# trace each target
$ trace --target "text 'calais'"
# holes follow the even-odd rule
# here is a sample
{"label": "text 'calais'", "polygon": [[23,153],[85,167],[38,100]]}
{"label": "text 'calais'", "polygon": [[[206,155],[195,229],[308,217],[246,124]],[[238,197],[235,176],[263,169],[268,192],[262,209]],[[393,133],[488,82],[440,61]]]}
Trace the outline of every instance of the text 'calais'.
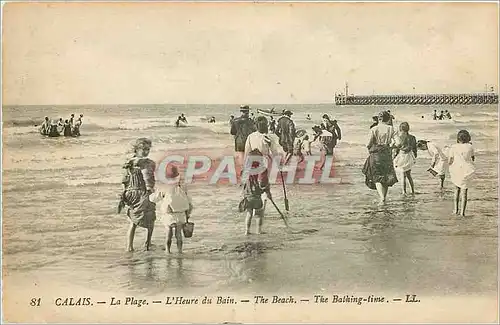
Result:
{"label": "text 'calais'", "polygon": [[79,298],[73,297],[69,297],[65,298],[57,298],[55,301],[55,305],[58,306],[90,306],[91,304],[91,298],[87,297],[77,297]]}

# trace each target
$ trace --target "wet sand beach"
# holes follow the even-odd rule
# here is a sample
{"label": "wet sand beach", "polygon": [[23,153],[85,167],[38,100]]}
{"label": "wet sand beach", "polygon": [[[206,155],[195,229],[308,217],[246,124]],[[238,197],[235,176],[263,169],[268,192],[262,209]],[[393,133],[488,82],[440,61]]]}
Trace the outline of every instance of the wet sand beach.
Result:
{"label": "wet sand beach", "polygon": [[[498,232],[498,115],[495,106],[449,108],[456,117],[450,122],[421,121],[420,116],[434,111],[433,107],[391,107],[396,119],[395,125],[407,120],[416,139],[427,139],[450,145],[456,142],[456,132],[463,128],[470,131],[476,151],[477,174],[469,194],[468,215],[464,219],[453,214],[453,186],[447,178],[444,191],[439,190],[438,181],[426,172],[431,159],[421,152],[412,171],[417,193],[414,197],[401,197],[399,183],[389,190],[388,203],[381,208],[374,204],[376,193],[365,186],[361,169],[367,154],[365,147],[371,118],[380,108],[374,107],[337,107],[333,112],[330,105],[288,105],[298,126],[310,129],[326,111],[338,120],[344,135],[336,149],[334,171],[343,181],[339,184],[288,185],[290,229],[286,229],[278,214],[268,201],[266,211],[265,234],[244,236],[244,215],[237,211],[240,187],[228,184],[211,185],[201,182],[189,185],[195,207],[192,219],[196,224],[193,238],[185,240],[183,255],[166,256],[164,249],[165,232],[162,223],[156,223],[151,251],[125,252],[125,245],[128,222],[125,214],[116,215],[117,195],[120,191],[121,169],[131,142],[138,137],[145,136],[153,139],[152,159],[160,159],[169,150],[186,148],[191,152],[208,152],[215,157],[232,153],[233,139],[228,133],[227,117],[238,110],[235,106],[214,106],[210,113],[219,121],[214,125],[207,124],[202,106],[166,106],[106,108],[100,107],[61,107],[49,110],[53,116],[65,116],[72,112],[85,114],[80,138],[43,139],[31,125],[48,113],[48,108],[34,107],[27,109],[4,108],[3,235],[3,259],[5,294],[25,289],[34,281],[62,284],[103,292],[152,296],[178,293],[203,295],[209,292],[225,292],[240,295],[257,293],[286,294],[381,292],[410,293],[429,296],[466,295],[495,297],[497,290]],[[187,115],[191,127],[175,128],[172,124],[181,111]],[[282,188],[278,184],[271,189],[275,200],[284,211]],[[136,235],[136,249],[145,239],[146,231],[140,228]],[[306,113],[312,114],[314,121],[305,121]]]}

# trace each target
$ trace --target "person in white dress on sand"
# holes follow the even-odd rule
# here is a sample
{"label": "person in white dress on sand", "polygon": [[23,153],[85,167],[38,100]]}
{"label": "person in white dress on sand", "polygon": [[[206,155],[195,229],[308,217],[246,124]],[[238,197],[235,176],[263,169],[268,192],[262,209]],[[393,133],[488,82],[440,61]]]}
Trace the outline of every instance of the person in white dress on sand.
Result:
{"label": "person in white dress on sand", "polygon": [[442,190],[444,186],[444,182],[448,169],[448,158],[446,155],[446,151],[450,148],[446,146],[443,148],[439,145],[431,141],[419,140],[417,143],[417,148],[420,150],[427,151],[430,157],[432,158],[430,168],[427,170],[434,176],[440,178],[440,187]]}
{"label": "person in white dress on sand", "polygon": [[[457,215],[465,216],[467,201],[468,190],[471,186],[471,182],[475,173],[475,168],[474,164],[475,158],[474,150],[471,143],[471,137],[468,131],[464,130],[460,130],[457,135],[457,143],[450,147],[448,161],[450,166],[449,168],[451,180],[456,187],[454,211]],[[460,200],[461,198],[461,203],[459,206]]]}
{"label": "person in white dress on sand", "polygon": [[162,220],[166,229],[166,250],[170,255],[171,249],[172,239],[175,233],[176,242],[178,251],[181,255],[183,244],[183,229],[190,218],[193,207],[192,201],[186,186],[182,181],[179,173],[177,167],[172,166],[168,177],[171,179],[173,184],[161,184],[155,192],[150,195],[150,200],[157,204],[157,214],[160,220]]}

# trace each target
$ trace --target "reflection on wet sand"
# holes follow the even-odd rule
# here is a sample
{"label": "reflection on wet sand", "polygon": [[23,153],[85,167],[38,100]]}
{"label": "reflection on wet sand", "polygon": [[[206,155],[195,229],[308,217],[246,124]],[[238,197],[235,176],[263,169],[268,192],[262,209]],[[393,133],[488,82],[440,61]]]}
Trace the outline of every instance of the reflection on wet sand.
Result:
{"label": "reflection on wet sand", "polygon": [[240,288],[247,288],[255,283],[255,285],[265,280],[265,275],[267,274],[266,259],[266,250],[270,248],[265,244],[267,243],[246,241],[236,246],[225,253],[224,257],[223,268],[227,273],[228,277],[226,281],[232,286]]}
{"label": "reflection on wet sand", "polygon": [[406,271],[407,267],[407,262],[412,260],[411,253],[408,246],[410,239],[407,233],[398,228],[397,223],[402,221],[395,219],[403,215],[397,214],[387,209],[382,209],[382,211],[373,211],[370,216],[364,223],[364,227],[369,236],[366,242],[366,259],[371,262],[370,273],[372,273],[371,277],[384,279],[387,289],[395,289],[403,287],[408,280]]}

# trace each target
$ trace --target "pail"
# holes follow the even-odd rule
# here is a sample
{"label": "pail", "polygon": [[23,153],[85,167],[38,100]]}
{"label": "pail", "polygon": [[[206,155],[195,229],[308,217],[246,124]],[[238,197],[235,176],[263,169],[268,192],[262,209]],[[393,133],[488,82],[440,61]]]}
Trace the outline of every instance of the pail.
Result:
{"label": "pail", "polygon": [[188,222],[184,225],[183,229],[183,233],[185,238],[191,238],[193,234],[194,228],[194,223],[192,222]]}

